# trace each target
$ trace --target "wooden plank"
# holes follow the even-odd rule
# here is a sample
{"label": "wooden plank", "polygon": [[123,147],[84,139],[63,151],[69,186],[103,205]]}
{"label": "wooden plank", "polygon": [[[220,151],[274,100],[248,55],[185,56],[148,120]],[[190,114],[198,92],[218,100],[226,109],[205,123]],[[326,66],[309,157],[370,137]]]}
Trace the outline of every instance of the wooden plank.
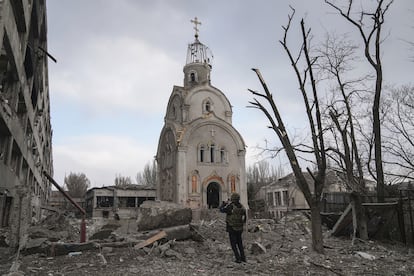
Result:
{"label": "wooden plank", "polygon": [[162,230],[155,235],[148,239],[136,245],[135,244],[135,249],[139,249],[147,246],[155,242],[156,241],[161,239],[167,236],[167,234],[166,232]]}
{"label": "wooden plank", "polygon": [[362,203],[363,206],[374,207],[387,207],[395,205],[395,206],[398,205],[398,202],[394,201],[396,202],[392,202],[376,203]]}
{"label": "wooden plank", "polygon": [[335,236],[339,234],[343,229],[343,228],[348,226],[349,224],[349,217],[348,217],[351,211],[353,205],[349,204],[342,214],[341,216],[336,223],[333,228],[331,234]]}

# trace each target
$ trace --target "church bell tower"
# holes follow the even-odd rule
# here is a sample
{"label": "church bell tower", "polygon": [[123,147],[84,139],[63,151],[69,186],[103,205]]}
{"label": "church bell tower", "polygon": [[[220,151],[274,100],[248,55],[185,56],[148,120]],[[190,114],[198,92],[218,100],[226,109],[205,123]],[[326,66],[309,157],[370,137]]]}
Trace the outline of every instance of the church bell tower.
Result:
{"label": "church bell tower", "polygon": [[195,41],[188,45],[186,62],[183,68],[184,76],[183,86],[174,86],[167,107],[164,125],[160,135],[156,159],[158,164],[158,172],[157,195],[158,199],[178,203],[195,209],[208,208],[217,208],[222,200],[227,200],[233,192],[238,192],[241,196],[241,202],[247,207],[247,192],[245,166],[245,144],[240,134],[232,125],[232,107],[224,93],[212,86],[210,77],[213,56],[209,48],[199,41],[198,26],[202,23],[196,18],[190,21],[195,24]]}

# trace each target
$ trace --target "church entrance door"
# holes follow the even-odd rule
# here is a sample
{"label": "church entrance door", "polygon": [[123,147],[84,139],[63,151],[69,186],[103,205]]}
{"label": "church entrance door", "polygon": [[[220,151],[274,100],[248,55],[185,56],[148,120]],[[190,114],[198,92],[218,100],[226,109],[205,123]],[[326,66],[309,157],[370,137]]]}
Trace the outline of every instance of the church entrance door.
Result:
{"label": "church entrance door", "polygon": [[218,208],[220,200],[219,202],[220,185],[216,182],[211,182],[207,187],[207,200],[208,208]]}

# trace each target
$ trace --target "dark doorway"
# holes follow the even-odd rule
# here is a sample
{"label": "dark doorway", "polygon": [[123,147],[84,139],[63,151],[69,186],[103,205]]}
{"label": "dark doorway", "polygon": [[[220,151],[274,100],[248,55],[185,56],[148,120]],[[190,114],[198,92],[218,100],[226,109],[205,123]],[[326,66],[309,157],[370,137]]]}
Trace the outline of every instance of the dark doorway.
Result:
{"label": "dark doorway", "polygon": [[10,197],[4,196],[0,202],[2,202],[2,207],[1,222],[1,227],[5,227],[9,226],[9,220],[10,212],[12,201],[12,197]]}
{"label": "dark doorway", "polygon": [[220,185],[214,181],[207,186],[207,200],[208,208],[218,208],[219,206],[219,199]]}

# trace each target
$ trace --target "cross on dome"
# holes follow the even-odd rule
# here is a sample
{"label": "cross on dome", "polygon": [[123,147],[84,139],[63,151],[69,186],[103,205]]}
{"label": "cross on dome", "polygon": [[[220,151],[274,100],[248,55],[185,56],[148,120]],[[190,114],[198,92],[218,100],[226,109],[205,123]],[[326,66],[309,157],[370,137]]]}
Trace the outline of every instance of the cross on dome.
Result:
{"label": "cross on dome", "polygon": [[198,18],[196,17],[193,19],[189,21],[194,24],[195,36],[197,39],[198,35],[199,30],[197,25],[201,25],[202,24],[199,20],[198,22]]}

